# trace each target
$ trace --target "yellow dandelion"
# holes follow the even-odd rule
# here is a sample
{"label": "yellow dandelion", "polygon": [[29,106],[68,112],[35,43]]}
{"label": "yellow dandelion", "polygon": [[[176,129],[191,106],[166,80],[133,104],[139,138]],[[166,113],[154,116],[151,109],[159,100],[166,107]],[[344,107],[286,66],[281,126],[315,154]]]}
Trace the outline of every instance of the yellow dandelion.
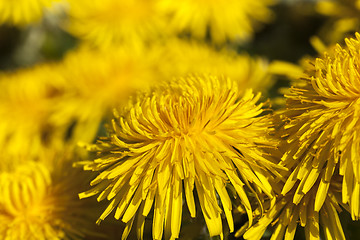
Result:
{"label": "yellow dandelion", "polygon": [[43,15],[45,8],[50,6],[54,0],[20,0],[14,1],[2,0],[0,3],[0,24],[7,23],[21,26],[38,21]]}
{"label": "yellow dandelion", "polygon": [[0,150],[9,154],[16,155],[20,153],[26,155],[37,155],[45,147],[52,145],[60,144],[61,141],[62,129],[56,127],[50,123],[49,119],[53,111],[52,107],[62,94],[64,85],[56,66],[51,64],[37,66],[32,68],[18,70],[11,73],[2,73],[0,76],[0,114],[1,118],[0,125]]}
{"label": "yellow dandelion", "polygon": [[165,22],[162,18],[157,9],[155,0],[129,0],[125,1],[111,0],[96,0],[92,1],[82,0],[69,0],[70,6],[69,12],[70,18],[69,22],[65,26],[71,33],[100,47],[107,47],[113,44],[126,44],[141,45],[142,43],[157,37],[164,30]]}
{"label": "yellow dandelion", "polygon": [[[167,79],[177,76],[184,76],[195,73],[217,75],[224,75],[237,82],[240,90],[243,89],[251,88],[255,91],[260,91],[265,95],[274,82],[269,70],[271,64],[266,59],[259,57],[251,57],[247,54],[239,54],[234,51],[226,49],[216,50],[216,49],[205,44],[174,39],[170,39],[163,46],[159,47],[157,51],[163,51],[164,53],[161,57],[162,61],[161,68],[162,74]],[[157,49],[155,46],[153,52]]]}
{"label": "yellow dandelion", "polygon": [[[59,165],[55,168],[38,161],[34,161],[30,159],[7,169],[2,168],[0,172],[0,238],[5,240],[16,239],[40,240],[55,239],[81,239],[94,233],[94,226],[93,219],[89,213],[94,209],[89,207],[89,202],[84,202],[78,199],[77,194],[82,189],[81,180],[85,179],[79,175],[79,171],[72,169],[71,166],[63,164]],[[5,159],[2,155],[1,162],[5,161],[12,163],[13,159]],[[49,162],[47,158],[45,162]]]}
{"label": "yellow dandelion", "polygon": [[55,126],[68,126],[75,122],[76,126],[74,130],[74,139],[84,141],[91,142],[96,134],[99,125],[102,119],[111,113],[111,109],[126,99],[133,91],[144,88],[152,82],[153,74],[151,68],[150,51],[146,56],[142,50],[134,50],[131,48],[113,48],[106,50],[93,49],[87,46],[83,46],[68,53],[63,62],[59,63],[63,77],[67,83],[63,99],[55,104],[56,112],[51,119]]}
{"label": "yellow dandelion", "polygon": [[292,200],[293,195],[296,194],[294,189],[285,195],[278,198],[276,203],[257,223],[247,230],[244,236],[245,239],[260,240],[269,225],[273,225],[273,230],[271,239],[283,239],[290,240],[294,239],[295,233],[299,224],[303,229],[304,227],[306,239],[316,239],[320,240],[320,225],[322,228],[326,239],[346,239],[339,219],[338,213],[342,211],[339,203],[341,200],[340,187],[336,185],[331,185],[328,192],[324,194],[324,203],[320,209],[316,210],[314,200],[317,196],[317,192],[320,185],[318,180],[317,182],[305,195],[297,204],[293,203]]}
{"label": "yellow dandelion", "polygon": [[256,1],[246,0],[239,1],[239,0],[218,1],[210,0],[206,1],[202,0],[184,0],[180,1],[164,0],[160,0],[160,5],[163,11],[168,13],[170,16],[170,29],[178,33],[190,33],[193,37],[204,40],[209,33],[212,41],[217,44],[221,44],[228,40],[233,41],[238,40],[243,41],[248,39],[252,36],[254,31],[258,26],[260,22],[269,22],[273,16],[271,11],[268,7],[276,1],[270,0],[260,0]]}
{"label": "yellow dandelion", "polygon": [[343,40],[346,35],[355,31],[359,29],[360,25],[360,0],[321,0],[317,2],[316,8],[317,12],[329,17],[328,22],[322,30],[322,34],[324,34],[324,38],[329,44],[333,44]]}
{"label": "yellow dandelion", "polygon": [[231,184],[252,222],[252,207],[247,194],[256,195],[261,205],[263,193],[269,198],[273,197],[272,179],[277,173],[277,165],[265,157],[262,148],[271,148],[275,144],[268,135],[272,119],[267,115],[263,115],[263,103],[256,105],[260,95],[254,95],[251,90],[246,91],[241,99],[236,83],[229,79],[213,77],[197,77],[189,76],[185,78],[175,79],[170,83],[154,89],[148,93],[140,94],[125,108],[115,110],[109,137],[100,138],[96,145],[92,146],[92,150],[99,153],[94,161],[81,162],[85,170],[91,170],[100,173],[91,183],[92,189],[80,194],[80,199],[98,195],[98,202],[106,199],[112,202],[99,218],[99,223],[115,210],[115,219],[120,219],[127,224],[122,238],[127,237],[135,219],[136,219],[138,238],[142,238],[145,220],[153,207],[153,239],[161,239],[164,231],[166,239],[179,237],[184,200],[192,217],[196,215],[194,194],[195,189],[210,236],[222,235],[222,224],[221,215],[224,211],[231,232],[234,228],[232,214],[232,204],[226,187]]}
{"label": "yellow dandelion", "polygon": [[360,213],[360,167],[359,163],[360,141],[360,75],[359,71],[360,57],[360,35],[356,33],[356,39],[345,39],[346,47],[337,46],[321,58],[317,58],[309,71],[310,75],[303,79],[303,85],[291,88],[291,92],[287,97],[287,109],[283,111],[286,122],[282,133],[287,141],[286,151],[282,158],[283,164],[290,169],[294,170],[284,186],[282,193],[285,194],[292,189],[297,189],[292,200],[297,205],[313,186],[316,181],[320,181],[315,199],[314,210],[319,211],[324,203],[326,194],[331,183],[333,174],[339,173],[343,177],[342,186],[342,202],[349,204],[353,220],[359,219]]}

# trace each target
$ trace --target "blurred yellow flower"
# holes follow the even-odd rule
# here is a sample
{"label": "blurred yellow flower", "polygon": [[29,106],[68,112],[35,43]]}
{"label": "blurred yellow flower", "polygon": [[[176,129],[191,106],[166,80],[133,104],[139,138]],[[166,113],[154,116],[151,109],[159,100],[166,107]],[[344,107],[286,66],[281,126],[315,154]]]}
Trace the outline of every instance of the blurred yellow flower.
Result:
{"label": "blurred yellow flower", "polygon": [[274,227],[271,239],[283,239],[290,240],[294,239],[295,234],[298,224],[305,228],[305,235],[306,239],[316,239],[320,240],[320,226],[322,227],[326,239],[346,239],[337,213],[342,211],[339,203],[341,200],[340,187],[331,185],[328,191],[324,195],[324,203],[320,209],[316,210],[314,208],[314,200],[317,196],[317,192],[319,187],[319,180],[312,188],[299,202],[295,204],[292,202],[292,198],[295,193],[294,189],[285,195],[278,198],[276,204],[254,225],[243,235],[245,239],[257,240],[261,239],[265,231],[270,224],[274,226]]}
{"label": "blurred yellow flower", "polygon": [[38,21],[43,15],[45,7],[49,7],[54,0],[15,0],[17,1],[9,0],[2,0],[0,3],[0,24],[7,23],[21,26]]}
{"label": "blurred yellow flower", "polygon": [[272,87],[274,80],[269,72],[270,63],[266,59],[258,57],[251,57],[247,54],[239,54],[234,51],[227,49],[216,50],[216,49],[205,44],[197,43],[193,41],[191,42],[176,39],[172,39],[167,41],[165,45],[158,48],[154,47],[154,51],[162,51],[165,53],[161,55],[161,65],[160,70],[165,79],[180,76],[185,76],[189,74],[209,74],[218,76],[223,75],[237,82],[240,90],[241,91],[251,87],[255,91],[261,91],[263,95],[267,95],[268,90]]}
{"label": "blurred yellow flower", "polygon": [[120,104],[132,93],[147,86],[152,82],[153,76],[152,68],[153,64],[150,60],[150,51],[147,55],[142,50],[130,48],[118,48],[112,47],[111,49],[103,50],[94,49],[87,46],[83,46],[68,53],[63,61],[59,64],[62,71],[62,75],[66,82],[66,86],[63,99],[55,104],[56,113],[51,118],[54,125],[61,126],[68,126],[75,122],[74,135],[74,141],[79,140],[89,142],[93,141],[98,129],[100,123],[102,119],[111,114],[111,109],[116,105]]}
{"label": "blurred yellow flower", "polygon": [[[16,239],[38,240],[59,239],[81,239],[94,233],[94,221],[90,214],[91,210],[89,202],[84,202],[78,199],[77,192],[82,190],[85,177],[79,177],[79,171],[64,163],[51,166],[47,158],[43,163],[38,161],[34,161],[29,159],[23,160],[21,164],[12,164],[13,158],[5,159],[2,154],[1,160],[2,166],[0,170],[0,238],[5,240]],[[5,167],[4,161],[10,163]]]}
{"label": "blurred yellow flower", "polygon": [[360,26],[360,0],[319,0],[316,6],[316,10],[320,13],[324,15],[329,16],[329,23],[325,25],[322,31],[324,41],[328,44],[334,44],[343,40],[349,33],[353,34]]}
{"label": "blurred yellow flower", "polygon": [[58,128],[51,124],[49,119],[53,112],[53,105],[59,100],[64,88],[64,83],[61,76],[55,65],[51,64],[43,64],[31,68],[18,70],[14,72],[5,72],[0,74],[0,114],[1,118],[0,125],[0,151],[13,155],[38,155],[47,146],[61,144],[62,139],[63,129]]}
{"label": "blurred yellow flower", "polygon": [[317,58],[307,71],[311,74],[304,78],[302,86],[291,88],[291,93],[287,96],[287,108],[284,112],[285,126],[281,133],[286,139],[287,144],[285,153],[282,158],[282,164],[293,171],[281,192],[285,194],[295,188],[295,193],[293,197],[293,203],[298,204],[313,186],[316,181],[320,181],[314,204],[314,210],[319,211],[323,205],[327,192],[332,181],[332,176],[338,173],[343,176],[342,187],[342,203],[349,203],[352,218],[358,221],[360,214],[360,163],[359,159],[360,145],[360,75],[359,71],[360,59],[360,35],[356,33],[356,39],[345,39],[346,47],[343,48],[339,45],[332,49],[321,58]]}
{"label": "blurred yellow flower", "polygon": [[162,10],[170,16],[169,28],[176,33],[189,33],[194,37],[200,39],[205,39],[209,34],[213,43],[222,44],[228,40],[233,41],[237,40],[242,41],[247,40],[252,37],[254,30],[256,30],[260,22],[268,22],[272,19],[273,15],[268,6],[274,4],[275,0],[259,0],[255,1],[247,0],[229,0],[225,1],[205,0],[180,0],[176,1],[170,0],[160,0],[159,4]]}
{"label": "blurred yellow flower", "polygon": [[164,231],[166,239],[178,238],[182,219],[183,197],[192,217],[196,216],[194,192],[195,188],[210,236],[222,235],[222,211],[224,211],[230,231],[234,229],[231,200],[226,187],[232,185],[236,195],[245,209],[251,222],[253,217],[252,208],[248,195],[256,196],[261,206],[264,197],[273,198],[273,177],[281,177],[277,170],[278,166],[264,154],[264,149],[274,147],[274,141],[267,135],[271,130],[271,117],[264,115],[263,104],[256,104],[261,94],[254,95],[251,90],[245,91],[242,97],[236,83],[228,78],[219,78],[211,76],[187,76],[155,88],[132,99],[127,107],[118,109],[114,113],[115,117],[109,130],[109,137],[103,137],[89,149],[98,153],[97,158],[93,161],[80,162],[84,169],[99,172],[98,176],[91,182],[92,189],[80,194],[80,198],[85,198],[99,194],[97,201],[107,199],[111,202],[97,222],[102,221],[114,210],[116,219],[120,219],[128,225],[122,236],[126,238],[129,233],[135,218],[137,219],[137,234],[140,239],[144,229],[144,222],[154,204],[153,230],[153,239],[161,239]]}
{"label": "blurred yellow flower", "polygon": [[112,0],[95,0],[91,1],[83,0],[68,0],[70,4],[70,11],[69,9],[70,20],[65,26],[71,33],[100,47],[107,47],[113,44],[123,44],[140,45],[149,40],[156,38],[164,30],[165,22],[162,18],[157,9],[156,0],[128,0],[124,1]]}

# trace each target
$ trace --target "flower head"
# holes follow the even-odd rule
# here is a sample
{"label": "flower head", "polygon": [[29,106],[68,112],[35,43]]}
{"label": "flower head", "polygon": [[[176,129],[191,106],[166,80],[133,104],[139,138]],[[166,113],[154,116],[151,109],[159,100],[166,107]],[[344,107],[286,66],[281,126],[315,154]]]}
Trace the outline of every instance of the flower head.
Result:
{"label": "flower head", "polygon": [[[31,160],[23,161],[16,161],[16,164],[12,164],[13,159],[8,159],[2,156],[1,161],[2,163],[0,173],[0,220],[2,224],[0,226],[0,238],[5,240],[16,239],[42,240],[51,239],[81,239],[88,235],[93,234],[94,226],[93,225],[88,202],[80,201],[77,196],[77,192],[81,190],[81,180],[86,179],[79,176],[79,171],[66,164],[51,165],[49,159],[45,161],[35,161]],[[12,165],[12,167],[4,167],[4,161],[8,162],[7,166]]]}
{"label": "flower head", "polygon": [[96,0],[92,1],[82,0],[69,0],[70,6],[69,14],[70,20],[66,27],[71,33],[100,47],[107,47],[114,44],[122,44],[141,45],[145,42],[159,36],[164,29],[165,23],[158,11],[156,5],[156,0],[128,0],[124,1],[112,0]]}
{"label": "flower head", "polygon": [[269,136],[271,121],[268,115],[260,116],[263,112],[263,104],[255,105],[261,95],[254,95],[250,89],[241,98],[235,82],[225,78],[188,76],[173,81],[148,93],[139,95],[129,103],[128,107],[116,111],[108,137],[101,138],[92,148],[99,156],[93,161],[82,162],[84,169],[100,173],[90,184],[95,187],[79,195],[83,198],[99,194],[98,201],[106,199],[112,201],[100,217],[99,222],[115,210],[115,219],[120,219],[128,225],[127,229],[124,233],[125,238],[137,216],[137,225],[139,238],[142,234],[145,219],[153,207],[154,211],[153,226],[153,239],[161,239],[164,229],[166,238],[179,238],[182,214],[183,197],[192,217],[196,216],[194,192],[196,190],[202,212],[211,236],[222,235],[221,213],[224,211],[230,230],[233,231],[232,204],[226,189],[228,185],[233,187],[252,222],[252,207],[246,191],[252,192],[261,203],[264,196],[273,197],[271,180],[277,173],[276,166],[271,159],[267,159],[262,149],[271,147],[274,143]]}
{"label": "flower head", "polygon": [[[292,198],[296,193],[294,188],[284,196],[280,196],[274,205],[257,223],[247,230],[243,237],[246,239],[260,239],[269,225],[274,225],[273,231],[271,239],[285,239],[290,240],[294,239],[295,233],[299,224],[301,226],[305,229],[305,235],[306,239],[320,239],[320,225],[323,229],[326,239],[346,239],[337,213],[343,211],[339,205],[341,200],[340,187],[339,181],[333,181],[334,183],[329,188],[324,197],[324,203],[320,210],[314,210],[314,200],[317,196],[317,192],[320,186],[318,181],[313,186],[297,204],[293,203]],[[338,176],[338,180],[342,179]]]}
{"label": "flower head", "polygon": [[304,78],[304,85],[297,87],[293,87],[287,98],[287,109],[283,111],[286,122],[282,134],[286,137],[285,152],[282,159],[285,166],[293,170],[281,193],[285,194],[292,189],[296,189],[292,200],[297,205],[313,186],[316,181],[320,181],[315,199],[314,210],[319,211],[324,203],[333,175],[339,174],[343,176],[342,185],[342,202],[350,205],[352,219],[359,219],[360,213],[360,167],[359,163],[360,141],[360,75],[359,71],[360,61],[360,35],[356,33],[356,39],[346,39],[346,47],[343,48],[339,45],[321,58],[316,59],[309,72],[314,74]]}
{"label": "flower head", "polygon": [[245,0],[240,1],[236,0],[221,1],[207,0],[184,0],[180,1],[164,0],[160,0],[160,5],[165,13],[166,11],[170,16],[170,29],[177,33],[185,32],[190,34],[196,38],[205,39],[209,33],[213,42],[219,44],[226,42],[226,40],[234,41],[235,40],[246,40],[251,37],[259,22],[267,22],[271,20],[272,14],[268,6],[275,2],[272,0],[261,0],[257,1]]}
{"label": "flower head", "polygon": [[34,0],[30,1],[26,0],[20,0],[16,1],[0,1],[0,24],[4,23],[8,23],[21,26],[38,21],[42,17],[45,7],[48,7],[55,0]]}

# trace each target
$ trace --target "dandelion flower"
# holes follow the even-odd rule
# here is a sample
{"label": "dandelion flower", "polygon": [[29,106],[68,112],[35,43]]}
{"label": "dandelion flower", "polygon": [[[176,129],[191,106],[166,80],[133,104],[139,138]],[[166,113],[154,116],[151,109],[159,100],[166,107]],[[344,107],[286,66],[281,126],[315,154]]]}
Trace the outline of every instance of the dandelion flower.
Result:
{"label": "dandelion flower", "polygon": [[[71,169],[71,165],[58,168],[55,171],[46,164],[36,161],[29,160],[9,169],[2,168],[0,172],[0,222],[0,238],[5,240],[16,239],[42,240],[51,239],[82,239],[93,231],[93,219],[88,216],[89,209],[87,203],[79,200],[77,196],[77,192],[82,190],[79,180],[79,171]],[[7,159],[1,158],[2,163]]]}
{"label": "dandelion flower", "polygon": [[163,11],[168,13],[170,16],[170,28],[175,32],[180,33],[184,32],[189,33],[197,39],[204,39],[209,33],[212,41],[217,44],[221,44],[228,40],[232,41],[237,40],[246,40],[250,38],[260,22],[269,22],[272,18],[272,13],[268,7],[276,1],[270,0],[261,0],[257,1],[245,0],[240,1],[236,0],[220,1],[208,0],[210,1],[198,0],[184,0],[180,1],[164,0],[160,0],[160,5]]}
{"label": "dandelion flower", "polygon": [[258,240],[262,237],[265,231],[270,224],[274,226],[271,239],[283,239],[290,240],[294,239],[295,233],[298,225],[304,226],[306,239],[320,239],[320,226],[322,227],[326,239],[346,239],[339,219],[338,212],[341,212],[341,207],[338,205],[341,200],[341,194],[339,194],[340,189],[336,184],[329,187],[329,191],[325,193],[323,206],[318,210],[314,210],[314,198],[316,198],[318,189],[320,186],[319,180],[305,195],[297,204],[293,203],[292,198],[295,193],[295,188],[284,196],[280,196],[274,206],[254,225],[244,234],[244,239]]}
{"label": "dandelion flower", "polygon": [[116,111],[108,137],[103,137],[91,148],[99,154],[94,161],[81,162],[85,170],[91,170],[100,173],[91,183],[93,188],[80,194],[80,198],[98,195],[97,201],[107,199],[111,201],[97,222],[102,221],[114,210],[116,219],[120,219],[128,225],[122,236],[126,238],[136,218],[138,238],[142,236],[145,219],[153,207],[153,239],[161,239],[164,231],[166,239],[179,237],[184,199],[192,218],[196,215],[194,194],[195,189],[210,236],[222,235],[221,213],[224,212],[231,232],[233,231],[232,204],[227,191],[227,185],[232,185],[252,222],[252,208],[247,192],[260,197],[266,194],[270,198],[274,197],[271,182],[277,171],[277,165],[265,157],[262,148],[271,148],[274,143],[268,135],[272,121],[268,115],[260,116],[263,112],[262,104],[255,105],[261,95],[254,95],[250,89],[241,98],[235,82],[225,78],[189,76],[185,78],[174,79],[171,83],[160,86],[145,94],[141,94],[130,102],[128,107]]}
{"label": "dandelion flower", "polygon": [[50,123],[49,119],[53,111],[52,107],[56,101],[60,98],[64,87],[62,79],[55,65],[51,64],[45,64],[26,69],[21,69],[11,73],[1,73],[0,78],[0,114],[1,118],[0,125],[0,150],[9,154],[16,155],[20,153],[26,155],[37,155],[46,147],[52,146],[57,144],[61,141],[62,129],[56,127]]}
{"label": "dandelion flower", "polygon": [[155,0],[128,0],[124,1],[112,0],[96,0],[92,1],[82,0],[69,0],[70,6],[69,13],[70,19],[65,27],[73,34],[81,39],[89,41],[99,47],[107,47],[113,44],[122,44],[141,45],[147,41],[157,37],[164,30],[165,22],[162,18],[157,9]]}
{"label": "dandelion flower", "polygon": [[27,1],[29,0],[8,1],[4,0],[0,2],[0,24],[7,23],[21,26],[38,21],[43,15],[44,10],[47,6],[48,8],[54,0],[35,0]]}
{"label": "dandelion flower", "polygon": [[360,61],[360,35],[356,33],[356,39],[345,39],[346,47],[337,46],[321,58],[317,58],[309,71],[310,75],[303,79],[304,85],[297,87],[292,87],[291,92],[287,97],[287,109],[283,111],[286,122],[282,133],[286,139],[287,144],[285,153],[282,158],[282,164],[293,170],[282,191],[284,195],[292,189],[296,189],[293,199],[293,203],[298,204],[313,186],[315,182],[319,180],[319,186],[315,198],[314,210],[318,212],[323,205],[334,174],[338,173],[343,176],[342,187],[342,202],[349,204],[352,217],[355,221],[360,217],[360,167],[359,163],[360,141],[360,75],[359,71]]}

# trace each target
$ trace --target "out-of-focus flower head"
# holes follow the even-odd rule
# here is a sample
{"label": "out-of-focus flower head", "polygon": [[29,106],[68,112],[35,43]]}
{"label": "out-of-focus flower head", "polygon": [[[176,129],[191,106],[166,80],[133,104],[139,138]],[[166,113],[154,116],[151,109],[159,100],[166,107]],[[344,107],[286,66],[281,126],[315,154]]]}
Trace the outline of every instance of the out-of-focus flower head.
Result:
{"label": "out-of-focus flower head", "polygon": [[[162,61],[161,67],[159,69],[162,75],[167,79],[178,76],[185,76],[189,74],[209,74],[218,76],[223,75],[228,77],[237,82],[240,90],[241,91],[251,87],[255,91],[260,91],[265,95],[274,82],[274,80],[269,72],[269,65],[270,65],[266,59],[259,57],[252,57],[247,54],[239,54],[234,51],[226,49],[218,50],[205,44],[195,42],[195,41],[190,42],[177,39],[172,39],[167,41],[165,45],[158,48],[158,51],[164,51],[161,57]],[[156,51],[156,46],[153,51]]]}
{"label": "out-of-focus flower head", "polygon": [[337,213],[342,211],[339,203],[341,202],[341,195],[339,192],[341,188],[341,177],[337,176],[338,180],[332,180],[332,183],[328,191],[323,195],[324,203],[320,209],[316,210],[314,208],[314,200],[317,196],[320,185],[318,180],[299,202],[295,203],[291,200],[296,193],[294,188],[284,196],[280,196],[274,206],[254,225],[244,234],[244,239],[260,240],[269,225],[273,225],[273,231],[271,239],[283,239],[290,240],[294,239],[295,233],[297,229],[298,225],[304,227],[306,239],[316,239],[320,240],[320,225],[322,228],[326,239],[346,239]]}
{"label": "out-of-focus flower head", "polygon": [[218,1],[212,0],[180,0],[176,1],[168,0],[160,0],[159,4],[162,10],[170,16],[169,28],[176,33],[189,33],[194,37],[200,39],[204,39],[210,34],[211,41],[217,44],[222,44],[228,40],[233,41],[237,40],[242,41],[247,40],[252,37],[260,22],[268,22],[274,17],[271,11],[268,7],[276,2],[272,0],[260,0],[256,1],[246,0],[239,1],[239,0]]}
{"label": "out-of-focus flower head", "polygon": [[46,147],[53,145],[60,144],[61,140],[62,129],[56,127],[50,123],[49,118],[53,112],[53,106],[63,93],[64,83],[56,65],[52,64],[44,64],[30,68],[18,70],[14,72],[1,73],[0,78],[0,114],[1,118],[0,125],[0,150],[8,154],[17,155],[36,155]]}
{"label": "out-of-focus flower head", "polygon": [[6,0],[2,0],[0,3],[0,24],[6,23],[21,26],[38,21],[42,17],[44,13],[45,8],[51,6],[51,3],[57,0],[30,0],[32,1],[24,0],[11,1]]}
{"label": "out-of-focus flower head", "polygon": [[301,86],[291,88],[291,92],[287,96],[287,107],[283,113],[286,123],[281,133],[286,139],[285,152],[282,158],[282,164],[293,170],[281,193],[285,194],[292,189],[296,189],[292,200],[297,205],[313,186],[315,182],[319,181],[319,185],[315,199],[314,210],[319,211],[323,205],[326,194],[332,181],[332,176],[338,174],[343,175],[342,188],[342,202],[347,203],[350,207],[352,218],[355,220],[359,219],[360,213],[360,163],[359,159],[360,145],[360,75],[359,71],[360,59],[360,35],[356,33],[356,39],[345,39],[346,44],[344,48],[339,45],[315,60],[308,70],[310,74],[304,79]]}
{"label": "out-of-focus flower head", "polygon": [[316,8],[318,12],[324,15],[329,16],[329,21],[324,27],[322,31],[324,41],[328,44],[334,44],[344,40],[343,39],[350,33],[353,34],[353,32],[359,30],[360,24],[360,0],[321,0],[317,2]]}
{"label": "out-of-focus flower head", "polygon": [[91,1],[83,0],[69,0],[70,6],[69,12],[70,18],[69,22],[65,26],[71,33],[80,38],[96,45],[96,46],[105,48],[113,44],[141,45],[145,42],[149,40],[155,39],[162,34],[166,22],[161,16],[157,8],[156,0],[128,0],[124,1],[114,0],[95,0]]}
{"label": "out-of-focus flower head", "polygon": [[96,227],[92,213],[94,205],[90,201],[85,202],[78,199],[77,193],[83,189],[83,185],[89,176],[83,174],[79,176],[79,171],[71,167],[70,161],[65,161],[57,156],[58,159],[53,159],[53,155],[46,158],[31,158],[17,159],[1,154],[0,185],[0,220],[2,224],[0,226],[0,238],[5,240],[16,239],[42,240],[53,239],[84,239],[85,236],[94,235],[94,227]]}
{"label": "out-of-focus flower head", "polygon": [[136,90],[142,89],[150,84],[154,78],[154,74],[151,70],[153,65],[152,60],[150,60],[150,51],[146,53],[142,50],[130,48],[120,48],[114,47],[104,50],[94,49],[88,46],[83,46],[73,51],[69,52],[61,64],[63,77],[67,83],[67,87],[65,90],[64,98],[56,104],[56,114],[51,118],[55,125],[70,125],[75,122],[78,126],[74,129],[75,139],[83,141],[91,142],[97,132],[98,126],[102,119],[111,114],[111,110],[113,106],[118,105],[127,98],[130,94]]}
{"label": "out-of-focus flower head", "polygon": [[194,192],[196,191],[204,218],[211,236],[222,235],[222,212],[224,211],[230,231],[234,229],[231,200],[226,188],[231,185],[252,223],[253,216],[252,206],[247,195],[257,196],[260,206],[265,198],[273,198],[274,176],[281,177],[278,173],[278,166],[264,153],[264,149],[273,148],[274,141],[269,135],[272,123],[269,115],[264,115],[263,103],[257,104],[260,94],[254,95],[250,89],[240,94],[237,83],[227,78],[219,78],[212,76],[188,76],[184,78],[173,79],[170,83],[154,88],[147,93],[139,94],[130,101],[128,107],[117,109],[114,113],[115,117],[109,130],[109,137],[103,137],[89,149],[98,153],[96,160],[79,163],[87,170],[98,172],[98,176],[91,182],[93,188],[79,195],[83,198],[98,195],[98,202],[105,199],[112,201],[97,222],[104,220],[111,212],[115,211],[115,218],[120,219],[128,225],[122,236],[127,236],[136,218],[138,237],[142,236],[145,219],[153,207],[153,239],[161,239],[164,231],[166,239],[179,237],[184,199],[192,217],[196,216]]}

